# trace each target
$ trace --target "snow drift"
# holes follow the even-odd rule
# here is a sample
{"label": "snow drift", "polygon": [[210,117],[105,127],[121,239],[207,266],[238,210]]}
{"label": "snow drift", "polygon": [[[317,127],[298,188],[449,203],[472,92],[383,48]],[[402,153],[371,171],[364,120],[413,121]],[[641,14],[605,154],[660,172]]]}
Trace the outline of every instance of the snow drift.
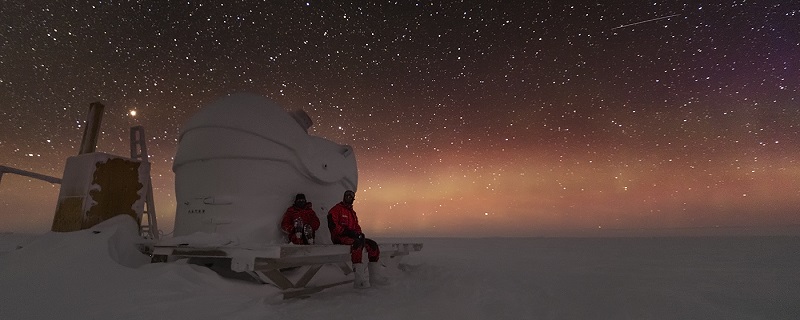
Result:
{"label": "snow drift", "polygon": [[[43,235],[19,249],[0,255],[0,302],[0,319],[162,319],[165,315],[178,314],[180,318],[205,319],[221,319],[233,313],[241,313],[254,305],[263,308],[259,301],[270,297],[271,287],[235,283],[225,280],[206,268],[179,263],[169,264],[149,264],[150,258],[137,250],[137,243],[141,241],[136,222],[130,216],[120,215],[85,230],[65,233],[51,232]],[[213,309],[196,308],[199,305],[215,305]],[[258,295],[246,296],[255,290],[260,291]]]}

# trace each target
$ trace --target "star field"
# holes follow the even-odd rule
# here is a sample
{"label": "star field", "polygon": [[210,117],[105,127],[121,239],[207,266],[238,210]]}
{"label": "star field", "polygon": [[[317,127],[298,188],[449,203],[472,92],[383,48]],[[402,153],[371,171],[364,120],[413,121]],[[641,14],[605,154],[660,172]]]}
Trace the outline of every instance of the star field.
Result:
{"label": "star field", "polygon": [[[800,121],[800,5],[782,1],[667,2],[660,3],[629,1],[612,5],[576,1],[483,3],[479,1],[340,3],[309,1],[281,2],[241,1],[88,1],[78,4],[36,0],[11,0],[0,5],[0,165],[61,177],[66,157],[77,155],[90,102],[101,101],[106,105],[97,151],[129,156],[128,128],[143,124],[147,133],[159,223],[165,233],[171,232],[175,206],[172,164],[181,125],[204,105],[223,95],[245,91],[265,95],[288,109],[305,109],[315,122],[309,133],[355,147],[360,177],[356,208],[367,231],[382,235],[511,235],[590,234],[598,229],[650,230],[698,228],[755,228],[800,225]],[[0,231],[47,231],[51,224],[59,186],[6,173],[0,185]]]}

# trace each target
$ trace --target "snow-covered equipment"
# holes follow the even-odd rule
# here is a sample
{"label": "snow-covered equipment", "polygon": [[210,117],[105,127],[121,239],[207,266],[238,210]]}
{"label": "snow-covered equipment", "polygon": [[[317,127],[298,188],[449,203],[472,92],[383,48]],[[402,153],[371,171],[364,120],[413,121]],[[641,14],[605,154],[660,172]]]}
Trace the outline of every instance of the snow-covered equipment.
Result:
{"label": "snow-covered equipment", "polygon": [[121,214],[129,215],[137,221],[141,221],[147,191],[145,187],[149,179],[149,163],[99,152],[93,152],[67,158],[52,227],[52,231],[66,232],[86,229],[115,216]]}
{"label": "snow-covered equipment", "polygon": [[90,111],[80,149],[80,154],[67,158],[55,213],[51,230],[62,232],[76,231],[86,229],[118,215],[130,215],[139,225],[141,234],[148,239],[158,239],[158,234],[150,174],[150,165],[147,154],[143,127],[139,126],[131,128],[131,157],[129,158],[95,151],[97,138],[104,107],[100,102],[90,104]]}
{"label": "snow-covered equipment", "polygon": [[[312,245],[285,244],[285,235],[280,229],[282,216],[297,194],[305,194],[317,215],[326,215],[330,208],[340,201],[345,190],[357,190],[357,171],[355,155],[351,147],[307,134],[313,123],[304,111],[287,112],[270,100],[253,94],[235,94],[215,101],[195,114],[182,129],[173,166],[177,201],[174,238],[156,243],[153,253],[154,261],[165,261],[175,258],[189,258],[191,262],[208,266],[221,274],[236,277],[246,276],[258,282],[272,284],[282,289],[285,298],[307,295],[332,286],[352,282],[350,260],[350,246],[331,244],[329,229],[325,228],[308,232],[305,222],[298,222],[293,231],[307,238]],[[422,244],[382,244],[386,261],[390,263],[413,251],[420,251]],[[314,276],[326,265],[331,265],[338,276],[332,283],[308,285]]]}
{"label": "snow-covered equipment", "polygon": [[[182,129],[173,166],[177,203],[174,235],[178,237],[200,232],[226,235],[243,246],[283,243],[284,234],[278,229],[282,215],[297,193],[303,193],[313,202],[315,213],[324,214],[339,201],[345,190],[357,188],[357,171],[355,155],[351,147],[307,134],[307,130],[311,123],[310,118],[302,111],[291,114],[266,98],[250,94],[235,94],[215,101],[195,114]],[[317,240],[330,239],[328,230],[320,230]]]}

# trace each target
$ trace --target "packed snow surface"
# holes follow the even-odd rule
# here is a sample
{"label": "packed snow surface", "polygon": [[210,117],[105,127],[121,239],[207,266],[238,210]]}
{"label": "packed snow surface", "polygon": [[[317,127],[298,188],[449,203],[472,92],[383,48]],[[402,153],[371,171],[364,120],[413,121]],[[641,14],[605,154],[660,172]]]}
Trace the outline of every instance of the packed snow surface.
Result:
{"label": "packed snow surface", "polygon": [[0,319],[437,319],[797,319],[800,311],[800,237],[589,238],[445,238],[423,239],[424,249],[407,257],[401,270],[385,270],[391,281],[390,285],[361,290],[345,285],[323,291],[305,299],[282,300],[277,288],[221,278],[206,268],[179,262],[149,264],[149,258],[136,249],[137,236],[135,223],[127,217],[117,217],[86,230],[68,233],[49,233],[33,237],[0,234]]}

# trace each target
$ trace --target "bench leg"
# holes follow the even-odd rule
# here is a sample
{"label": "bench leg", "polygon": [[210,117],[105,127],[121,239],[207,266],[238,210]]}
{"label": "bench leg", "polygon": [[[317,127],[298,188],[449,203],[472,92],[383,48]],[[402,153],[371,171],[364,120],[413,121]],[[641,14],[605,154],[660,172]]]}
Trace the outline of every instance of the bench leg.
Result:
{"label": "bench leg", "polygon": [[314,293],[319,292],[325,289],[344,284],[352,283],[355,280],[346,280],[344,281],[338,282],[320,286],[312,287],[300,288],[296,290],[287,290],[283,292],[283,299],[289,299],[301,297],[306,297]]}
{"label": "bench leg", "polygon": [[269,270],[265,271],[248,271],[248,274],[260,280],[265,283],[271,283],[283,290],[287,289],[294,288],[294,284],[285,276],[278,270]]}
{"label": "bench leg", "polygon": [[342,270],[345,275],[348,275],[353,272],[353,269],[351,265],[347,263],[343,262],[339,263],[336,265]]}
{"label": "bench leg", "polygon": [[295,288],[302,288],[306,286],[323,266],[322,264],[310,265],[301,278],[295,283],[288,279],[280,270],[276,269],[260,271],[248,271],[247,273],[264,283],[270,283],[276,285],[279,289],[285,290]]}
{"label": "bench leg", "polygon": [[321,269],[322,265],[313,265],[315,266],[310,266],[309,268],[295,285],[295,287],[305,287],[319,270]]}

